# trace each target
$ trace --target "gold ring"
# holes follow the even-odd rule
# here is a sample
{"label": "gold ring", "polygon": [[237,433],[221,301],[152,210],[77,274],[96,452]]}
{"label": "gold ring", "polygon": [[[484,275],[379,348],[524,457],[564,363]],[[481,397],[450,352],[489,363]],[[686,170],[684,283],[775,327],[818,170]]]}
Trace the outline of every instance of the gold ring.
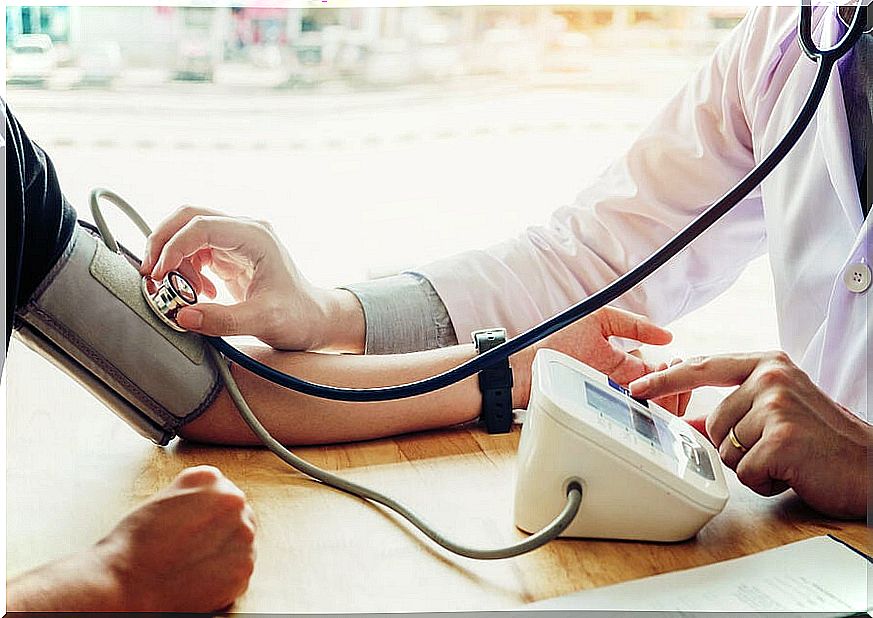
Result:
{"label": "gold ring", "polygon": [[732,445],[743,453],[748,452],[748,448],[743,445],[739,440],[736,435],[733,427],[730,428],[728,435],[728,439]]}

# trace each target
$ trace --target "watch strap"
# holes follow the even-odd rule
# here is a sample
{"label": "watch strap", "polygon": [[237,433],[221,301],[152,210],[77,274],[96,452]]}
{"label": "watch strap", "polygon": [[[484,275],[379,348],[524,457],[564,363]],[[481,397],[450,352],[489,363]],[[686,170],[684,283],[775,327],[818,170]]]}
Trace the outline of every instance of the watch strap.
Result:
{"label": "watch strap", "polygon": [[[508,433],[511,429],[513,420],[512,409],[512,394],[513,378],[510,364],[508,359],[503,359],[479,372],[478,377],[479,388],[483,397],[482,412],[480,418],[489,433]],[[481,354],[507,341],[505,329],[496,328],[473,331],[472,338],[478,353]]]}

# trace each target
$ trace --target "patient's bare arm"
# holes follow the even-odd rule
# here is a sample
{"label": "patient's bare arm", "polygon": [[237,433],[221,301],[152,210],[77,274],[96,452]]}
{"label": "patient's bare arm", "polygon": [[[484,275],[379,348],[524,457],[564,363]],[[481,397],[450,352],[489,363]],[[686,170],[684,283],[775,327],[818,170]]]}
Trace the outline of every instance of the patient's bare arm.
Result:
{"label": "patient's bare arm", "polygon": [[[261,422],[281,441],[288,444],[311,444],[362,440],[453,425],[474,419],[479,415],[481,399],[475,376],[433,393],[397,401],[354,403],[332,401],[303,395],[268,382],[234,365],[232,371],[244,395]],[[475,355],[472,344],[403,355],[370,356],[283,352],[264,347],[246,348],[250,355],[284,372],[317,382],[344,387],[373,387],[413,381],[451,368]],[[233,403],[226,391],[221,393],[203,415],[183,428],[180,435],[198,441],[231,444],[261,444],[239,416]],[[523,405],[527,398],[527,390],[522,383],[513,392],[514,405]]]}
{"label": "patient's bare arm", "polygon": [[[480,414],[481,399],[476,376],[432,393],[402,400],[365,403],[338,402],[306,396],[272,384],[234,365],[232,371],[254,412],[278,440],[287,444],[311,444],[362,440],[453,425],[474,419]],[[654,369],[635,356],[626,353],[608,342],[611,335],[631,338],[644,343],[663,344],[671,340],[670,334],[637,315],[606,307],[536,345],[510,357],[514,376],[513,407],[526,407],[530,389],[530,369],[536,350],[543,346],[567,353],[610,375],[620,383],[627,383]],[[424,378],[452,368],[476,355],[472,344],[399,355],[369,356],[278,351],[264,346],[245,350],[263,362],[280,370],[315,382],[346,387],[374,387],[404,383]],[[180,433],[186,439],[227,444],[260,444],[240,418],[230,397],[223,391],[202,416],[185,426]]]}

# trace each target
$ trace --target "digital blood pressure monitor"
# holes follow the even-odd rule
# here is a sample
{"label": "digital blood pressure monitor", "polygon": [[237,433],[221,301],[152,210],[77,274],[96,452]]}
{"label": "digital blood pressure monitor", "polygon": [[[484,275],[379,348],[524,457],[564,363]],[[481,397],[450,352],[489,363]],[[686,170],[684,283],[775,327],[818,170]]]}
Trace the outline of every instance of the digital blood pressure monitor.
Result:
{"label": "digital blood pressure monitor", "polygon": [[520,438],[514,521],[520,529],[533,533],[549,521],[565,502],[568,483],[578,481],[584,489],[580,511],[562,536],[658,541],[680,541],[694,536],[704,524],[723,509],[729,496],[718,453],[704,436],[680,419],[652,402],[637,401],[603,374],[574,359],[553,350],[540,349],[534,360],[529,410]]}

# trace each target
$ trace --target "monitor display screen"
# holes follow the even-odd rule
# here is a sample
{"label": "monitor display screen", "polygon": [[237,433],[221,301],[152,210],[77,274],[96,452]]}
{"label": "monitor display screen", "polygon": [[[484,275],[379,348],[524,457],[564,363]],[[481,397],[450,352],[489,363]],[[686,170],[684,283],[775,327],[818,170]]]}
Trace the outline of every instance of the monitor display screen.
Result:
{"label": "monitor display screen", "polygon": [[578,405],[581,401],[606,418],[638,436],[681,465],[683,470],[687,466],[696,473],[710,480],[714,480],[714,474],[710,460],[705,450],[689,438],[677,434],[671,427],[669,420],[651,413],[623,391],[609,385],[590,381],[585,375],[562,364],[552,362],[551,367],[551,383],[558,396],[570,405]]}
{"label": "monitor display screen", "polygon": [[659,433],[654,420],[651,415],[640,410],[631,404],[629,399],[613,390],[608,390],[585,379],[585,393],[588,404],[592,407],[628,429],[632,430],[645,439],[660,447],[661,443]]}

